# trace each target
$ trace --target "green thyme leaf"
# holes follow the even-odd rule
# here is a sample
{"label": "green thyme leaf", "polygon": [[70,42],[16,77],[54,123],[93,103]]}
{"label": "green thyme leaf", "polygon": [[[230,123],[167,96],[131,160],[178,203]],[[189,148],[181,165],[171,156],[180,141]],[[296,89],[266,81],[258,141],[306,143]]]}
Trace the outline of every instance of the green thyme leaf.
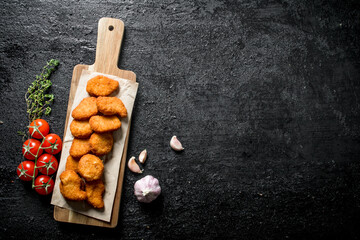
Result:
{"label": "green thyme leaf", "polygon": [[59,61],[51,58],[43,68],[41,73],[35,77],[35,81],[31,83],[26,92],[25,96],[27,107],[28,118],[29,122],[31,122],[36,119],[40,118],[43,114],[47,115],[51,113],[51,108],[49,105],[54,101],[54,95],[47,92],[52,85],[50,78],[51,74],[55,71],[57,66],[59,65]]}
{"label": "green thyme leaf", "polygon": [[26,136],[26,133],[23,131],[17,131],[17,134],[21,136]]}

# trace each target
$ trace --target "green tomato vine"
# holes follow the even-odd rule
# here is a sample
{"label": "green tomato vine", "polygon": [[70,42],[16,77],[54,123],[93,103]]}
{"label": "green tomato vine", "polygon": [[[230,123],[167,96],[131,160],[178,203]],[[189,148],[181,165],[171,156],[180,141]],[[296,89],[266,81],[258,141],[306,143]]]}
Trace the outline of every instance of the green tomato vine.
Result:
{"label": "green tomato vine", "polygon": [[[24,152],[24,157],[26,153],[28,153],[35,157],[34,160],[35,167],[34,168],[33,176],[31,176],[32,178],[32,188],[34,189],[36,187],[34,183],[36,174],[37,166],[37,162],[39,155],[40,150],[43,149],[42,146],[45,140],[45,136],[36,128],[34,129],[37,131],[41,134],[42,138],[42,140],[37,152],[36,152],[35,156],[33,153],[31,153],[30,141],[28,144],[30,145],[27,145],[23,146]],[[36,122],[35,125],[36,127]]]}

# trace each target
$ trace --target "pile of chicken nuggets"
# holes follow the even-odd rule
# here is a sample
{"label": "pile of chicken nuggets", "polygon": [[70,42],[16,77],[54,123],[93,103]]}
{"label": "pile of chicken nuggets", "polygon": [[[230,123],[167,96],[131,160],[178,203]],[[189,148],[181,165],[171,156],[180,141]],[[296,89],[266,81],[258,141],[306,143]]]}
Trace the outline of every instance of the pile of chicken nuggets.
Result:
{"label": "pile of chicken nuggets", "polygon": [[74,137],[67,160],[65,170],[60,176],[60,192],[67,200],[80,201],[86,200],[89,204],[95,208],[104,208],[103,194],[105,190],[105,186],[102,178],[104,170],[104,165],[100,157],[105,155],[111,152],[114,142],[112,133],[121,127],[121,122],[119,118],[123,118],[127,117],[127,110],[122,101],[116,97],[108,96],[119,89],[119,82],[100,75],[89,80],[87,84],[86,89],[90,96],[83,99],[79,104],[72,112],[73,120],[70,125],[70,131]]}

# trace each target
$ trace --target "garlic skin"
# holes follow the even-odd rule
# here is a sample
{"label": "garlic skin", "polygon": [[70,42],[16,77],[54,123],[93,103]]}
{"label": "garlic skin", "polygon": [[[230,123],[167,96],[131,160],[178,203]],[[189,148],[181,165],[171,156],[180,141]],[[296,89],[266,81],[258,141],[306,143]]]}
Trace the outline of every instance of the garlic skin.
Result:
{"label": "garlic skin", "polygon": [[142,173],[142,171],[137,163],[136,164],[135,158],[133,155],[129,160],[127,166],[128,164],[128,167],[132,172],[137,173]]}
{"label": "garlic skin", "polygon": [[160,187],[158,179],[157,179],[150,175],[148,175],[138,180],[134,185],[134,193],[137,198],[139,202],[149,203],[156,199],[161,193],[161,187]]}
{"label": "garlic skin", "polygon": [[170,145],[172,149],[176,151],[180,151],[184,150],[184,149],[181,143],[177,138],[176,136],[173,136],[170,141]]}
{"label": "garlic skin", "polygon": [[147,150],[146,149],[142,151],[139,156],[139,162],[143,164],[144,164],[147,158]]}

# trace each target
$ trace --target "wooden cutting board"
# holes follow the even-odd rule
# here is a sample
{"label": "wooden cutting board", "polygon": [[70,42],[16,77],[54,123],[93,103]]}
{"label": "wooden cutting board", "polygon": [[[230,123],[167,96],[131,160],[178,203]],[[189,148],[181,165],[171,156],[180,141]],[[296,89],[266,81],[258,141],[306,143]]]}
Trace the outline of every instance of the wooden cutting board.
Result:
{"label": "wooden cutting board", "polygon": [[[134,72],[130,71],[122,70],[118,68],[118,62],[122,40],[124,32],[124,25],[122,21],[118,19],[108,18],[100,18],[98,25],[98,31],[95,63],[92,65],[83,65],[79,64],[74,67],[71,85],[65,125],[64,136],[65,137],[66,129],[74,100],[76,91],[80,78],[83,69],[117,76],[126,79],[136,82],[136,76]],[[58,221],[64,222],[113,228],[117,227],[121,196],[127,152],[128,140],[130,128],[130,120],[125,143],[124,150],[122,155],[117,187],[114,202],[111,219],[111,222],[106,222],[77,213],[67,209],[56,206],[54,208],[54,219]]]}

